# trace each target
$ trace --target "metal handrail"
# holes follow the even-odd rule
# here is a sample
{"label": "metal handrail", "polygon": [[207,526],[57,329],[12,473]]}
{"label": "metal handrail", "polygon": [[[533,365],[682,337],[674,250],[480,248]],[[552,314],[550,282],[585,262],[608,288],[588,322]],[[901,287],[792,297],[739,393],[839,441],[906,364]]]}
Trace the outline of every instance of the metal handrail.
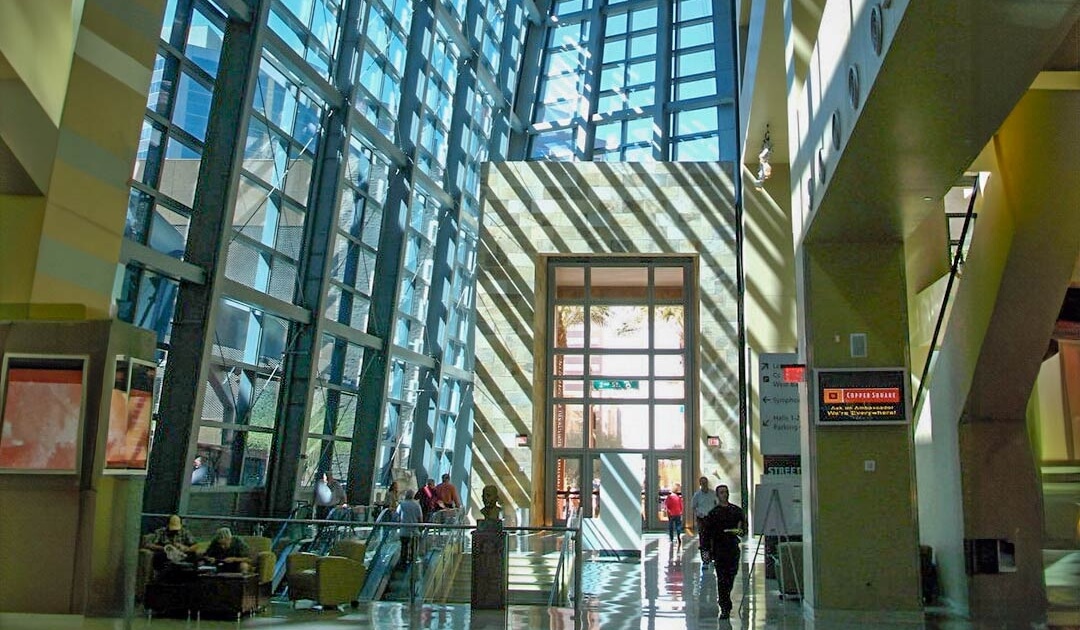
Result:
{"label": "metal handrail", "polygon": [[927,355],[920,378],[919,385],[913,405],[914,412],[918,414],[925,392],[931,366],[943,325],[948,304],[959,269],[964,259],[963,252],[966,239],[974,214],[975,201],[978,195],[980,177],[976,175],[960,236],[956,252],[953,257],[949,276]]}
{"label": "metal handrail", "polygon": [[[212,514],[181,514],[185,520],[249,523],[259,526],[280,526],[274,540],[281,542],[289,525],[316,525],[322,527],[345,527],[357,529],[370,529],[365,540],[369,551],[375,551],[375,558],[390,536],[381,535],[377,542],[375,536],[405,529],[420,529],[418,549],[424,548],[435,532],[450,532],[443,550],[450,548],[451,554],[440,554],[434,565],[420,571],[419,586],[410,588],[410,599],[422,598],[429,601],[439,594],[445,599],[453,583],[446,578],[455,574],[467,542],[466,532],[475,530],[478,525],[463,523],[468,516],[464,509],[455,513],[448,523],[403,523],[386,520],[390,510],[384,510],[374,521],[253,517]],[[568,543],[563,546],[552,590],[554,599],[561,599],[567,592],[565,585],[572,571],[577,585],[574,591],[575,605],[580,606],[582,557],[581,530],[582,513],[579,508],[569,516],[566,526],[521,526],[503,528],[509,534],[540,533],[563,534]],[[168,518],[168,513],[142,513],[142,518]],[[413,573],[410,571],[409,582],[413,583]],[[283,562],[289,551],[278,559]],[[570,552],[574,553],[574,560],[570,561]]]}
{"label": "metal handrail", "polygon": [[[556,606],[556,602],[562,600],[564,594],[563,583],[565,577],[568,552],[573,540],[573,532],[569,530],[564,533],[564,543],[561,550],[554,577],[551,592],[550,592],[548,605],[552,607]],[[579,518],[580,508],[572,508],[567,520],[568,524],[573,523],[575,518]]]}

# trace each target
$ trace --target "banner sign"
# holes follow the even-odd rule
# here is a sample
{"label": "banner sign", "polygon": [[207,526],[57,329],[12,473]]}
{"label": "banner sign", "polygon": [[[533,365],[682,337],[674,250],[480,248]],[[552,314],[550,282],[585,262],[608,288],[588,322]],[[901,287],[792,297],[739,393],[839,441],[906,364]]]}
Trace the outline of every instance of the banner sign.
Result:
{"label": "banner sign", "polygon": [[907,371],[902,368],[867,368],[863,369],[820,369],[815,371],[816,399],[817,406],[816,421],[822,425],[865,425],[906,424],[908,419]]}

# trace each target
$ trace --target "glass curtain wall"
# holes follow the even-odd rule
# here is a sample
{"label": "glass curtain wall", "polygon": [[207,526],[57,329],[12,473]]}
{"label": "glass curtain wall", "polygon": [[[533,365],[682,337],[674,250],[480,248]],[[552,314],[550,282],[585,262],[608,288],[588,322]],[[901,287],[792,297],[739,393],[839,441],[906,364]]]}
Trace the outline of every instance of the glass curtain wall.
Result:
{"label": "glass curtain wall", "polygon": [[[460,437],[469,430],[476,253],[479,230],[480,164],[490,158],[504,159],[515,122],[510,115],[528,18],[520,0],[417,2],[409,0],[263,0],[242,3],[207,0],[168,0],[130,191],[123,252],[124,272],[115,292],[119,318],[157,332],[161,375],[177,353],[209,366],[199,374],[171,373],[169,388],[202,400],[192,418],[181,417],[168,406],[158,409],[159,437],[190,422],[191,440],[151,463],[187,472],[195,455],[201,457],[198,485],[183,492],[260,493],[285,473],[301,499],[319,471],[344,480],[362,469],[374,470],[373,479],[352,479],[349,487],[371,491],[390,482],[394,469],[457,473],[460,486],[468,463]],[[204,209],[198,200],[222,191],[199,188],[211,167],[204,152],[216,134],[234,133],[239,158],[227,164],[226,206]],[[204,347],[171,344],[178,297],[210,291]],[[230,103],[251,103],[233,130],[223,131],[211,124],[211,113]],[[378,445],[366,467],[354,460],[358,436],[377,433]],[[221,211],[221,233],[192,228],[194,215]],[[220,77],[225,65],[251,73],[251,87]],[[220,251],[214,268],[189,261],[192,251]],[[374,377],[382,396],[365,395],[364,380]],[[249,37],[256,51],[244,56],[244,37]],[[390,260],[380,260],[389,242]]]}
{"label": "glass curtain wall", "polygon": [[655,0],[555,0],[551,7],[552,26],[548,27],[542,50],[529,131],[528,159],[619,161],[736,161],[736,53],[734,31],[734,7],[731,0],[677,0],[668,3]]}

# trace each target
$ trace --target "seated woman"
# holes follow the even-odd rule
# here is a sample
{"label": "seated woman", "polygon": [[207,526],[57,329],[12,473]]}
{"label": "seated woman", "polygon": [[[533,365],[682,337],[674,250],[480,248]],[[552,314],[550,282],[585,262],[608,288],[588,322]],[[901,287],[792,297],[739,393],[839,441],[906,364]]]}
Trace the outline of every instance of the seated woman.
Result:
{"label": "seated woman", "polygon": [[251,569],[249,547],[239,538],[234,536],[228,527],[221,527],[216,533],[204,555],[204,559],[217,564],[220,571],[227,572],[249,573]]}

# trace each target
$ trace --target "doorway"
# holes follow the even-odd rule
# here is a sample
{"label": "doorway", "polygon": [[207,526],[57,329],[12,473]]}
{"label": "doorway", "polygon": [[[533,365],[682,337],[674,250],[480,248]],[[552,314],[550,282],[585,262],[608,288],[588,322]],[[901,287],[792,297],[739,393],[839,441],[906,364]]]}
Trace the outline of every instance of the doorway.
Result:
{"label": "doorway", "polygon": [[688,300],[693,280],[692,259],[671,257],[631,258],[551,258],[548,267],[548,380],[547,429],[551,447],[546,454],[547,511],[553,522],[562,523],[578,508],[584,517],[597,517],[603,509],[605,481],[599,469],[601,453],[636,454],[641,464],[632,471],[641,488],[641,517],[644,530],[666,529],[668,519],[662,508],[663,499],[678,486],[685,487],[693,456],[696,383],[691,340],[696,327]]}

